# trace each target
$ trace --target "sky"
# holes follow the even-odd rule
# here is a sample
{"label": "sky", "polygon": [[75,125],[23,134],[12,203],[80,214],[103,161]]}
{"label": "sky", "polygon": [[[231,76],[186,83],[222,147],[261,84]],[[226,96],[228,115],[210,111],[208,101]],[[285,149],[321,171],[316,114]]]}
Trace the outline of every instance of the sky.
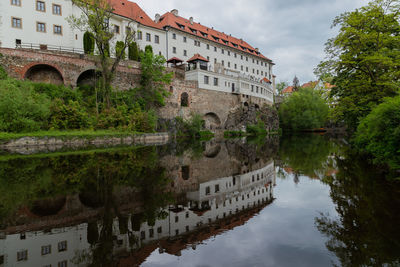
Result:
{"label": "sky", "polygon": [[353,10],[368,4],[369,0],[217,0],[192,0],[188,1],[176,0],[137,0],[136,2],[153,20],[156,13],[162,14],[177,8],[180,16],[188,18],[193,17],[195,21],[238,38],[242,38],[254,47],[259,48],[262,53],[276,64],[273,71],[277,78],[277,82],[286,81],[291,84],[295,75],[299,78],[301,84],[316,79],[312,71],[324,57],[324,45],[326,41],[337,33],[337,29],[331,29],[332,22],[334,18],[344,12]]}

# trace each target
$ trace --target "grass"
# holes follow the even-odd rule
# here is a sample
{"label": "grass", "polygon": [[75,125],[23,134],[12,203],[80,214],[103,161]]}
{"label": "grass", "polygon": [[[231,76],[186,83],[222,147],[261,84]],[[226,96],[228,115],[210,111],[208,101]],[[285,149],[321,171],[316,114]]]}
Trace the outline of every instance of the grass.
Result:
{"label": "grass", "polygon": [[141,134],[137,132],[120,131],[116,130],[100,130],[96,131],[92,130],[69,130],[65,131],[55,130],[48,131],[40,131],[29,133],[16,133],[0,132],[0,140],[5,141],[13,139],[17,139],[25,137],[52,138],[52,137],[57,138],[65,139],[76,138],[85,138],[108,137],[121,137],[134,135],[136,134]]}

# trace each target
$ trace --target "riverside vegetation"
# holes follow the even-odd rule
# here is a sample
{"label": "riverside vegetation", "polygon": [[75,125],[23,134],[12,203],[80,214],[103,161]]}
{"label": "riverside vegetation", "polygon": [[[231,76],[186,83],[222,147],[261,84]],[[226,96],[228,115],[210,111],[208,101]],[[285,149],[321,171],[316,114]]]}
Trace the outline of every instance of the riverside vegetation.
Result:
{"label": "riverside vegetation", "polygon": [[280,116],[283,127],[294,131],[323,127],[329,125],[347,128],[353,148],[371,159],[374,163],[395,171],[400,169],[400,100],[399,96],[400,88],[400,0],[375,0],[352,12],[347,12],[336,17],[333,23],[333,27],[339,27],[339,34],[326,42],[326,60],[320,63],[315,70],[316,76],[322,81],[332,83],[334,87],[326,92],[328,97],[324,98],[317,92],[301,88],[286,99],[280,108]]}

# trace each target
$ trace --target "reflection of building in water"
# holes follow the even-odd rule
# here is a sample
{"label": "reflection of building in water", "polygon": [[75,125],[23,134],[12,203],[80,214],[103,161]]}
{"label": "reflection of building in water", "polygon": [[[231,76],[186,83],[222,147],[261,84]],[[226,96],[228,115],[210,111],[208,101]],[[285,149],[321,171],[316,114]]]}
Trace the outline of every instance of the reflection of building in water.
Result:
{"label": "reflection of building in water", "polygon": [[[194,245],[221,232],[243,224],[263,207],[272,201],[273,196],[272,192],[275,181],[274,163],[270,162],[266,167],[240,175],[205,181],[197,186],[197,190],[186,193],[186,205],[172,206],[166,210],[167,214],[166,218],[157,220],[153,226],[144,221],[136,230],[135,223],[135,215],[130,216],[128,220],[128,229],[127,233],[121,233],[118,218],[114,219],[113,228],[114,255],[123,255],[135,248],[135,254],[121,260],[127,264],[138,264],[157,248],[162,252],[172,253],[177,255],[190,244]],[[47,231],[39,231],[11,234],[3,236],[0,240],[0,263],[6,266],[78,266],[87,264],[90,258],[82,259],[83,255],[90,255],[91,246],[88,242],[87,233],[88,224],[84,223],[71,227],[57,228]],[[200,230],[208,226],[206,233]],[[102,226],[99,222],[99,232]],[[213,224],[221,225],[217,227]]]}

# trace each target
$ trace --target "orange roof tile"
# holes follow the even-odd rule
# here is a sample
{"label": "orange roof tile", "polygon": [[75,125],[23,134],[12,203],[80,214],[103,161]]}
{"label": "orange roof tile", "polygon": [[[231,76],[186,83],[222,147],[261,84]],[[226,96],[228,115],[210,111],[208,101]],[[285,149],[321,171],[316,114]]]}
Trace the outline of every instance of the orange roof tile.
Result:
{"label": "orange roof tile", "polygon": [[114,10],[113,13],[124,17],[129,18],[143,25],[155,28],[160,28],[159,25],[154,22],[136,3],[128,1],[129,0],[108,0]]}
{"label": "orange roof tile", "polygon": [[162,27],[166,27],[168,26],[173,28],[210,41],[223,45],[254,56],[259,57],[268,61],[272,63],[272,61],[263,55],[250,45],[246,42],[241,39],[236,38],[221,32],[217,31],[212,28],[207,27],[195,22],[191,23],[189,20],[179,16],[175,16],[172,12],[168,12],[162,15],[158,24]]}
{"label": "orange roof tile", "polygon": [[289,86],[283,90],[282,93],[293,93],[294,86],[293,88],[293,86]]}
{"label": "orange roof tile", "polygon": [[264,77],[260,82],[264,82],[272,84],[270,83],[272,83],[268,78]]}
{"label": "orange roof tile", "polygon": [[209,62],[209,60],[208,60],[200,55],[201,54],[195,54],[193,57],[188,60],[187,61],[187,62],[191,62],[197,60],[206,61],[204,62]]}

